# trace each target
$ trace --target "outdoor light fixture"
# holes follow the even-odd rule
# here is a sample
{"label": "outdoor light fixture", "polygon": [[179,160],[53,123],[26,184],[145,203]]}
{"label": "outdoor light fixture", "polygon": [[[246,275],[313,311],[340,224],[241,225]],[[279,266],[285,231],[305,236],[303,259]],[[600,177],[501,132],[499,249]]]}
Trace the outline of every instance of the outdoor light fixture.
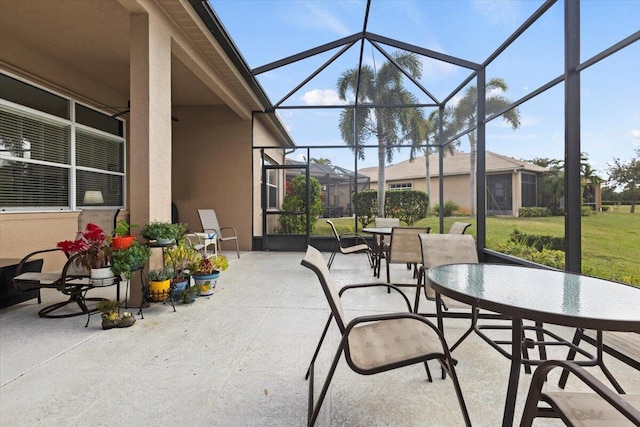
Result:
{"label": "outdoor light fixture", "polygon": [[83,204],[86,205],[95,205],[104,204],[104,202],[103,195],[101,191],[86,191],[84,194]]}

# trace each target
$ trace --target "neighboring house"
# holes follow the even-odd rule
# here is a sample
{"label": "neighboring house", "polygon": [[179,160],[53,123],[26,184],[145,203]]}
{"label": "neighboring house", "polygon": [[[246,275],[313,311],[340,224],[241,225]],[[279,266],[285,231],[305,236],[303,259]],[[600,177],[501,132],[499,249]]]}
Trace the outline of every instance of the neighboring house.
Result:
{"label": "neighboring house", "polygon": [[[486,156],[487,214],[517,216],[519,207],[537,206],[538,179],[547,169],[531,163],[487,151]],[[470,206],[469,153],[458,152],[445,156],[443,162],[444,201],[454,201],[459,207],[459,213],[470,213]],[[396,190],[409,189],[426,191],[426,170],[424,157],[417,157],[412,161],[408,160],[386,167],[385,174],[387,190]],[[430,201],[431,207],[439,203],[439,162],[437,154],[432,154],[429,159],[431,192]],[[363,168],[359,172],[370,177],[372,190],[378,188],[377,167]]]}

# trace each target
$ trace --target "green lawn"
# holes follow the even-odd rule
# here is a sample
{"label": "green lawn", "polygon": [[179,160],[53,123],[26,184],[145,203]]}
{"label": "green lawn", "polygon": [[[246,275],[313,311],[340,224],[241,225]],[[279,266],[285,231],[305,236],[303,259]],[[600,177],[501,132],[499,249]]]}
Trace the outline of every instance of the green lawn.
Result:
{"label": "green lawn", "polygon": [[[640,286],[640,211],[630,215],[628,207],[622,207],[582,218],[582,248],[583,270],[588,274],[634,284]],[[517,228],[524,233],[541,235],[564,236],[564,217],[524,218],[500,217],[487,217],[487,246],[490,248],[501,242],[506,242],[513,230]],[[476,235],[475,218],[465,217],[446,217],[445,222],[445,233],[453,221],[461,221],[473,223],[466,233]],[[354,231],[353,218],[337,218],[332,220],[341,233]],[[428,217],[419,221],[415,226],[431,226],[433,232],[438,232],[439,221],[437,217]],[[323,218],[317,222],[314,235],[332,235],[330,228]]]}

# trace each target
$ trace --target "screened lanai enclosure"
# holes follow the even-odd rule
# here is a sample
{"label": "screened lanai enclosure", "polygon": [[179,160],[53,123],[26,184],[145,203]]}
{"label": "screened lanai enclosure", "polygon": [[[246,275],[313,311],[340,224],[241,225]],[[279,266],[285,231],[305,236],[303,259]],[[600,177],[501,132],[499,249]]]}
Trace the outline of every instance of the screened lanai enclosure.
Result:
{"label": "screened lanai enclosure", "polygon": [[[390,191],[420,190],[429,194],[429,212],[436,225],[434,231],[446,232],[448,208],[474,223],[474,234],[486,260],[515,260],[501,252],[506,239],[497,219],[514,218],[544,208],[562,224],[566,270],[581,272],[584,246],[594,245],[597,234],[585,233],[583,204],[601,209],[597,200],[613,159],[629,160],[640,143],[640,79],[637,72],[640,61],[640,2],[622,1],[396,1],[368,0],[344,2],[212,1],[194,5],[203,18],[222,21],[229,35],[217,34],[219,42],[228,49],[240,51],[245,61],[237,66],[269,100],[271,110],[253,114],[275,114],[296,145],[283,150],[268,146],[254,126],[254,180],[260,183],[260,194],[254,194],[254,249],[301,249],[310,242],[321,248],[325,233],[323,217],[339,218],[343,228],[352,232],[360,229],[354,195],[369,188],[377,192],[377,216],[384,216],[385,195]],[[315,210],[314,180],[326,167],[333,181],[319,181],[322,208]],[[294,215],[303,228],[289,229],[284,225]],[[302,192],[302,203],[292,203],[294,187]],[[528,222],[518,224],[521,233],[528,233]],[[640,235],[629,235],[637,244],[640,248]],[[242,19],[231,19],[241,11]]]}

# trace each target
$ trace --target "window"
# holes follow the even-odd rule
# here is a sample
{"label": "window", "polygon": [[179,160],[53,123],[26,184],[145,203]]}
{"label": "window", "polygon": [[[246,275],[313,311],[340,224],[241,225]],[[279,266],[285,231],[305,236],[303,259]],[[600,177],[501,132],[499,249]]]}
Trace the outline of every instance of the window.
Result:
{"label": "window", "polygon": [[267,209],[278,209],[278,171],[274,169],[267,169],[266,172],[267,179],[266,184],[267,188],[266,195],[267,199],[266,204]]}
{"label": "window", "polygon": [[[124,206],[125,146],[123,122],[107,115],[12,78],[0,74],[0,207],[1,211],[18,210],[72,210],[86,205],[99,206]],[[84,199],[88,193],[94,198]]]}
{"label": "window", "polygon": [[524,207],[532,207],[537,206],[537,180],[536,175],[523,173],[521,175],[522,205]]}
{"label": "window", "polygon": [[389,184],[389,189],[392,190],[412,190],[412,183],[398,183],[394,184]]}

